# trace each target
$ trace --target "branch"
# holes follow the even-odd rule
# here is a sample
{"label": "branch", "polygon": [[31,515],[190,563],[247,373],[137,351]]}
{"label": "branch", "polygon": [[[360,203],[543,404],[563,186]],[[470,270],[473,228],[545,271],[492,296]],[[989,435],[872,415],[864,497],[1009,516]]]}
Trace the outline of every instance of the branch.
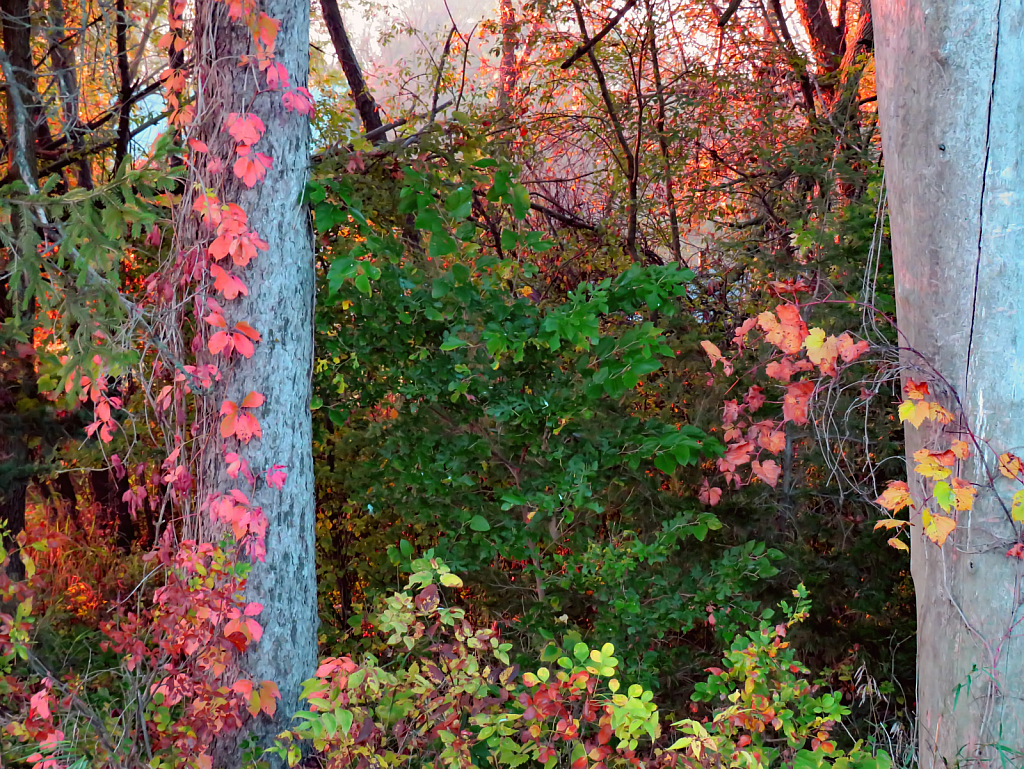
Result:
{"label": "branch", "polygon": [[560,67],[564,70],[570,68],[573,64],[585,55],[613,29],[625,14],[636,4],[637,0],[627,0],[627,2],[605,26],[599,33],[589,40],[585,38],[583,43]]}
{"label": "branch", "polygon": [[589,231],[597,231],[596,227],[584,221],[568,215],[560,213],[541,204],[531,202],[530,208],[551,218],[578,229]]}
{"label": "branch", "polygon": [[741,0],[731,0],[731,1],[725,11],[719,16],[717,23],[718,28],[721,29],[726,25],[738,9],[740,4]]}
{"label": "branch", "polygon": [[[403,126],[410,122],[419,118],[426,117],[427,113],[417,113],[407,118],[403,118],[381,126],[362,135],[362,138],[372,141],[377,138],[396,128]],[[313,156],[312,162],[321,162],[341,152],[342,148],[338,146],[333,146],[319,154]],[[435,107],[438,112],[442,111],[452,105],[452,101],[449,100]]]}
{"label": "branch", "polygon": [[450,52],[451,43],[457,28],[453,25],[449,31],[443,49],[437,68],[437,75],[433,94],[429,120],[432,123],[438,110],[437,106],[440,89],[442,82],[444,67]]}
{"label": "branch", "polygon": [[382,122],[376,102],[369,93],[353,48],[347,33],[337,0],[321,0],[322,15],[329,32],[335,51],[346,77],[348,84],[368,137],[371,133],[376,137],[384,136],[386,130],[381,131]]}

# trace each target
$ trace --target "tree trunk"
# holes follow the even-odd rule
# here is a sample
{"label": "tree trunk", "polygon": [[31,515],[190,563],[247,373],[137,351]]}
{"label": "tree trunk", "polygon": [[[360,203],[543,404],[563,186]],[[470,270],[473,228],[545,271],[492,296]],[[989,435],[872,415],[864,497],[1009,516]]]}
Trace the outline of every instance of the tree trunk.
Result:
{"label": "tree trunk", "polygon": [[[983,0],[980,4],[957,0],[874,0],[877,81],[891,219],[899,323],[908,375],[932,384],[945,379],[947,408],[959,398],[963,428],[990,446],[953,470],[962,477],[981,485],[972,513],[961,513],[956,529],[942,548],[922,538],[919,512],[913,515],[911,564],[918,601],[918,709],[920,764],[924,769],[965,764],[996,766],[1004,745],[1011,763],[1018,763],[1024,743],[1024,642],[1020,628],[1024,562],[1006,555],[1021,534],[1008,515],[1008,495],[1015,487],[996,472],[992,452],[1019,451],[1024,442],[1024,236],[1024,180],[1021,159],[1024,148],[1024,8],[1020,0]],[[924,447],[934,447],[935,429],[907,427],[907,456]]]}
{"label": "tree trunk", "polygon": [[834,24],[826,0],[796,0],[797,9],[813,49],[819,74],[836,71],[845,51],[844,29],[845,3],[843,3],[839,25]]}
{"label": "tree trunk", "polygon": [[[83,147],[83,137],[87,130],[81,121],[79,108],[80,96],[76,70],[76,59],[73,46],[67,41],[66,21],[63,0],[48,0],[49,25],[47,36],[51,51],[50,57],[60,99],[61,121],[63,125],[63,132],[68,144],[70,153],[80,152]],[[86,157],[78,161],[78,186],[88,190],[94,188],[90,160]]]}
{"label": "tree trunk", "polygon": [[[357,108],[362,120],[364,128],[367,133],[380,129],[383,125],[376,103],[368,90],[359,64],[347,33],[337,0],[321,0],[322,15]],[[386,132],[381,132],[379,136],[374,136],[373,143],[378,144],[386,141]]]}
{"label": "tree trunk", "polygon": [[[36,130],[32,116],[37,113],[35,73],[32,64],[32,29],[29,0],[0,0],[0,22],[3,28],[3,75],[6,82],[6,99],[9,175],[12,179],[19,179],[35,190],[37,181]],[[0,467],[5,465],[0,492],[0,535],[4,547],[11,554],[6,573],[16,581],[24,576],[24,568],[15,541],[25,526],[27,488],[29,480],[27,436],[20,430],[7,428],[0,422]],[[25,280],[16,274],[9,276],[9,256],[16,256],[18,250],[30,247],[33,222],[27,207],[12,206],[10,224],[16,240],[8,249],[0,249],[0,320],[16,317],[25,324],[32,314],[19,307],[18,286],[11,284],[11,280]],[[9,425],[17,423],[17,402],[27,389],[34,389],[34,381],[26,388],[29,379],[34,380],[35,373],[26,367],[11,344],[4,352],[5,361],[0,367],[0,414]]]}
{"label": "tree trunk", "polygon": [[499,108],[504,111],[508,111],[511,107],[518,80],[518,64],[516,54],[518,42],[516,15],[512,0],[499,0],[502,35],[502,54],[499,73],[500,86],[499,91]]}
{"label": "tree trunk", "polygon": [[[297,705],[302,681],[315,673],[317,653],[317,604],[314,539],[315,519],[310,401],[313,357],[313,241],[308,214],[301,202],[310,160],[310,131],[308,118],[284,109],[280,90],[255,93],[254,66],[238,67],[238,57],[252,53],[250,33],[244,24],[227,20],[227,6],[215,0],[198,0],[196,16],[197,65],[199,137],[208,143],[211,154],[233,162],[235,143],[223,129],[231,112],[260,116],[267,129],[252,150],[270,155],[274,163],[263,181],[248,189],[228,172],[219,193],[223,202],[237,203],[247,213],[249,226],[270,246],[245,268],[231,267],[247,286],[249,294],[224,303],[229,327],[244,319],[263,335],[249,360],[235,355],[228,364],[218,358],[224,377],[218,396],[239,404],[250,390],[265,395],[265,403],[255,411],[263,434],[244,445],[230,437],[225,445],[216,431],[206,445],[199,496],[240,488],[249,493],[248,485],[227,477],[224,450],[238,451],[260,477],[273,465],[284,465],[289,477],[280,491],[260,480],[250,498],[268,518],[265,561],[254,563],[248,580],[247,599],[264,605],[258,619],[265,629],[262,638],[244,657],[242,675],[254,681],[270,680],[278,684],[282,697],[273,720],[262,715],[247,727],[264,746],[288,725]],[[280,23],[274,60],[286,67],[292,87],[307,85],[310,6],[308,0],[264,0],[261,10]],[[218,746],[216,766],[237,766],[241,759],[236,742],[244,733]]]}

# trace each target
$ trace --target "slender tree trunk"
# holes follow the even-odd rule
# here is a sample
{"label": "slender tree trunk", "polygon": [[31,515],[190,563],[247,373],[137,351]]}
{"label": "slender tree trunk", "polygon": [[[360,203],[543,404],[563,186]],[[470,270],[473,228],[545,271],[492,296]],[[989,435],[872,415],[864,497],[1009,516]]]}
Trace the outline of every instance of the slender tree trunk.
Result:
{"label": "slender tree trunk", "polygon": [[647,4],[648,22],[648,37],[658,110],[656,126],[664,169],[664,179],[666,194],[666,206],[668,210],[670,227],[670,245],[674,260],[678,263],[682,263],[680,231],[675,203],[672,167],[666,128],[666,100],[660,72],[659,53],[657,42],[652,3],[648,0]]}
{"label": "slender tree trunk", "polygon": [[[1006,552],[1021,539],[1020,527],[1009,518],[1009,495],[1018,487],[995,471],[994,455],[1024,447],[1024,202],[1024,8],[1020,0],[874,0],[877,81],[891,219],[899,324],[908,376],[929,382],[951,408],[959,398],[963,430],[989,444],[955,469],[961,477],[980,484],[973,511],[960,514],[957,527],[942,548],[921,537],[920,513],[913,513],[911,564],[918,601],[918,714],[920,767],[1020,765],[1024,734],[1024,637],[1021,632],[1024,563]],[[937,444],[936,430],[926,421],[920,430],[907,426],[907,455]],[[921,500],[920,482],[910,486]]]}
{"label": "slender tree trunk", "polygon": [[[256,411],[263,437],[241,445],[231,437],[226,445],[216,433],[207,444],[199,497],[240,487],[226,475],[223,449],[237,450],[261,477],[273,465],[285,465],[288,479],[280,491],[261,481],[250,498],[268,518],[265,561],[255,563],[248,579],[247,597],[264,605],[259,620],[265,629],[262,638],[244,657],[242,674],[251,680],[276,682],[282,695],[275,718],[258,717],[248,727],[264,746],[287,725],[297,706],[302,681],[315,672],[318,627],[314,537],[315,512],[310,401],[313,357],[313,242],[308,213],[301,201],[310,161],[310,129],[307,117],[283,109],[281,91],[255,94],[254,67],[238,66],[238,57],[252,54],[250,32],[243,24],[227,20],[227,6],[215,0],[198,0],[195,30],[199,115],[198,133],[217,157],[234,158],[235,143],[224,129],[230,113],[248,113],[260,117],[267,129],[253,149],[270,156],[274,162],[265,179],[249,189],[227,172],[220,194],[223,201],[239,204],[248,216],[248,224],[270,247],[244,269],[233,268],[247,285],[249,294],[224,303],[229,326],[245,319],[263,335],[250,359],[236,356],[222,368],[224,378],[219,396],[240,404],[250,390],[265,395],[265,403]],[[261,10],[280,23],[274,60],[286,67],[293,87],[308,83],[309,0],[264,0]],[[235,739],[218,745],[216,766],[236,766],[241,759]]]}
{"label": "slender tree trunk", "polygon": [[[65,12],[63,0],[49,0],[48,5],[49,22],[48,41],[52,50],[50,56],[59,93],[63,130],[72,154],[82,150],[85,128],[81,123],[79,106],[80,100],[79,86],[77,81],[75,53],[73,48],[64,41],[67,37]],[[83,157],[78,163],[78,186],[87,189],[93,189],[93,182],[91,165],[88,157]]]}
{"label": "slender tree trunk", "polygon": [[[357,108],[367,133],[380,129],[383,125],[376,102],[368,90],[361,69],[347,33],[337,0],[321,0],[322,15]],[[386,134],[382,131],[379,136],[374,136],[373,143],[378,144],[386,141]]]}
{"label": "slender tree trunk", "polygon": [[125,0],[116,0],[115,33],[116,56],[119,85],[118,100],[119,104],[118,113],[117,141],[115,146],[114,165],[115,173],[128,153],[131,132],[130,120],[131,114],[131,99],[133,93],[127,47],[127,36],[129,19],[125,5]]}
{"label": "slender tree trunk", "polygon": [[518,77],[518,65],[516,53],[519,41],[518,42],[516,15],[513,0],[500,0],[499,5],[500,20],[502,32],[502,53],[499,72],[500,87],[499,92],[499,108],[504,111],[509,110],[516,89]]}
{"label": "slender tree trunk", "polygon": [[[9,177],[23,181],[33,190],[37,185],[36,132],[32,116],[37,114],[35,76],[31,58],[32,40],[31,10],[29,0],[0,0],[0,18],[3,28],[3,75],[6,82],[6,103],[9,169]],[[33,390],[35,372],[27,369],[14,349],[4,350],[6,360],[0,366],[0,415],[11,417],[6,429],[0,423],[0,466],[6,465],[0,490],[0,527],[3,546],[11,554],[7,569],[8,576],[16,580],[24,576],[24,568],[14,540],[24,528],[26,510],[28,447],[24,433],[9,426],[17,423],[18,413],[16,403],[25,391],[27,382]],[[9,249],[15,253],[31,241],[32,215],[28,210],[13,206],[11,213],[11,226],[16,239]],[[23,322],[30,313],[23,312],[14,298],[18,291],[9,278],[0,283],[0,319],[21,316]],[[6,256],[0,252],[0,277],[8,273]]]}

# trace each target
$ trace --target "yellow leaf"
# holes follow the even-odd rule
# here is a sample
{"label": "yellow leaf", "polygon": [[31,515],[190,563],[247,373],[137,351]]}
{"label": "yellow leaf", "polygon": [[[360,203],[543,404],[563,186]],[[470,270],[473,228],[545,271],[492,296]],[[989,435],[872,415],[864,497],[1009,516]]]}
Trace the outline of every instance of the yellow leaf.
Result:
{"label": "yellow leaf", "polygon": [[891,511],[896,512],[910,505],[912,501],[909,491],[908,485],[902,481],[890,481],[887,488],[876,501],[879,504],[886,509]]}
{"label": "yellow leaf", "polygon": [[906,421],[910,421],[916,429],[930,416],[930,403],[923,401],[914,401],[908,400],[901,403],[898,411],[901,422]]}
{"label": "yellow leaf", "polygon": [[999,467],[1000,473],[1011,480],[1019,477],[1021,470],[1021,459],[1010,453],[1005,453],[999,456]]}
{"label": "yellow leaf", "polygon": [[922,449],[914,453],[914,459],[920,463],[914,469],[922,476],[936,480],[941,480],[951,475],[951,471],[948,466],[943,464],[940,460],[939,455],[936,455],[926,449]]}
{"label": "yellow leaf", "polygon": [[909,550],[908,546],[901,540],[897,537],[893,537],[888,540],[888,544],[892,547],[896,549],[907,551]]}
{"label": "yellow leaf", "polygon": [[825,331],[819,328],[814,328],[809,331],[808,336],[804,339],[803,346],[808,350],[813,350],[819,348],[824,344],[826,337]]}
{"label": "yellow leaf", "polygon": [[959,511],[968,511],[972,510],[976,490],[973,485],[961,478],[952,478],[952,486],[954,494],[954,506]]}
{"label": "yellow leaf", "polygon": [[939,515],[932,515],[928,510],[924,510],[922,514],[922,521],[924,528],[924,532],[927,537],[941,547],[956,526],[956,522],[954,519]]}
{"label": "yellow leaf", "polygon": [[970,454],[970,447],[967,442],[959,440],[954,440],[950,449],[957,458],[962,460],[967,458]]}
{"label": "yellow leaf", "polygon": [[1020,522],[1024,522],[1024,488],[1014,493],[1011,510],[1011,516],[1013,520]]}
{"label": "yellow leaf", "polygon": [[890,529],[903,527],[909,525],[908,521],[893,519],[882,519],[875,523],[874,530],[883,529],[889,530]]}

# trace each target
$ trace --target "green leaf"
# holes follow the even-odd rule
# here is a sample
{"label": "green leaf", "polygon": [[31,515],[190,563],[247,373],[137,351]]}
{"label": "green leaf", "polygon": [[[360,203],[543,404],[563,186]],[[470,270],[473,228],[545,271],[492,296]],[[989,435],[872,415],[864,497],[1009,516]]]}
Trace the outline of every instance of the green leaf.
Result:
{"label": "green leaf", "polygon": [[503,250],[511,250],[517,246],[519,239],[518,234],[514,231],[506,229],[502,231],[500,238],[500,245]]}
{"label": "green leaf", "polygon": [[526,187],[521,184],[516,184],[512,186],[512,205],[514,216],[518,219],[523,221],[530,209],[530,196]]}
{"label": "green leaf", "polygon": [[363,273],[356,276],[354,280],[354,284],[359,291],[369,296],[372,293],[368,276],[364,273]]}
{"label": "green leaf", "polygon": [[469,526],[473,531],[482,532],[488,532],[491,528],[489,523],[482,515],[476,515],[469,521]]}
{"label": "green leaf", "polygon": [[448,335],[440,347],[441,351],[448,351],[468,345],[467,341],[453,335]]}

